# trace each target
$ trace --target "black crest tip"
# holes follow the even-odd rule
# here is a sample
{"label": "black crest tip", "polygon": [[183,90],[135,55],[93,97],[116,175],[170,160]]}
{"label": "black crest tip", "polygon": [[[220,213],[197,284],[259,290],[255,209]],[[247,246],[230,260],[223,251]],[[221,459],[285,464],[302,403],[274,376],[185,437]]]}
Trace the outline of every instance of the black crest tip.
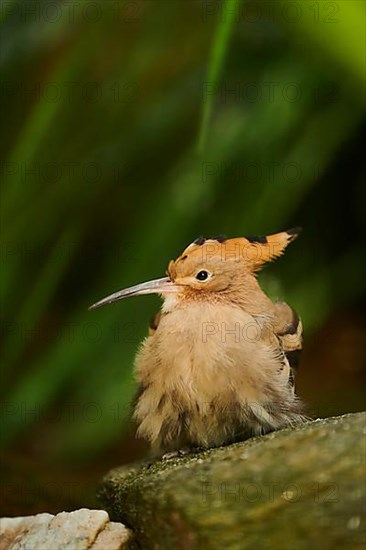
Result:
{"label": "black crest tip", "polygon": [[195,244],[199,246],[203,245],[204,244],[206,240],[203,236],[199,236],[198,238],[193,241],[193,244]]}
{"label": "black crest tip", "polygon": [[216,240],[217,242],[222,243],[226,241],[227,240],[227,236],[223,235],[224,234],[219,234],[219,235],[211,237],[212,240]]}
{"label": "black crest tip", "polygon": [[302,228],[300,227],[295,227],[286,231],[286,232],[291,238],[291,240],[295,239],[302,231]]}
{"label": "black crest tip", "polygon": [[245,238],[251,243],[258,243],[263,244],[267,243],[267,238],[268,237],[259,235],[260,236],[254,235],[245,236]]}

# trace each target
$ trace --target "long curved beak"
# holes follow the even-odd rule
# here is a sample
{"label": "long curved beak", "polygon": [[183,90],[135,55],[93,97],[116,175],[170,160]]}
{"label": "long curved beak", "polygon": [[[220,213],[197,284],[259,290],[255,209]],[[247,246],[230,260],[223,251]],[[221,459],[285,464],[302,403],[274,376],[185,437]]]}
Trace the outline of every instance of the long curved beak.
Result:
{"label": "long curved beak", "polygon": [[182,288],[174,284],[167,276],[162,278],[153,280],[133,286],[123,290],[118,291],[104,298],[87,308],[90,310],[115,302],[128,297],[146,294],[157,294],[176,293],[180,291]]}

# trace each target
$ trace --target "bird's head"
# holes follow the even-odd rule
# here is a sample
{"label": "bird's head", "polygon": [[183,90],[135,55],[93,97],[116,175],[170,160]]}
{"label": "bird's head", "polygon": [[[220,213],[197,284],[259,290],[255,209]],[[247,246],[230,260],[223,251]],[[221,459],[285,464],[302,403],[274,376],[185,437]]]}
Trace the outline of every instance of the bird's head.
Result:
{"label": "bird's head", "polygon": [[189,245],[177,259],[170,262],[167,271],[167,277],[153,280],[119,291],[103,299],[91,306],[92,309],[132,296],[155,293],[164,296],[173,294],[182,296],[203,297],[215,293],[215,295],[229,293],[245,286],[246,282],[255,279],[255,274],[264,264],[281,256],[288,244],[294,240],[300,232],[300,227],[267,236],[251,236],[228,239],[221,236],[209,239],[199,238]]}

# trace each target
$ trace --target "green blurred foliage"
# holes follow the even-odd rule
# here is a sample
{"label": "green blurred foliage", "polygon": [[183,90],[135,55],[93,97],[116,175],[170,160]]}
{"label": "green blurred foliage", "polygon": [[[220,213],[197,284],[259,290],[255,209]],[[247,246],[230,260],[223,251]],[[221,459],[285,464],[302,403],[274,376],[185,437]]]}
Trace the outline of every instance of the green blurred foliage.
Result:
{"label": "green blurred foliage", "polygon": [[88,313],[87,307],[102,296],[126,286],[164,275],[167,263],[198,235],[265,234],[301,224],[305,231],[283,259],[263,272],[262,283],[273,298],[283,297],[300,312],[309,337],[337,312],[361,310],[365,294],[365,269],[361,233],[365,216],[364,167],[361,136],[364,122],[365,6],[359,0],[278,2],[192,1],[177,0],[44,2],[3,2],[1,7],[2,189],[2,369],[3,415],[2,444],[6,449],[30,450],[50,461],[87,464],[119,440],[128,424],[128,405],[134,393],[133,360],[139,343],[146,334],[147,321],[160,305],[155,297],[140,298]]}

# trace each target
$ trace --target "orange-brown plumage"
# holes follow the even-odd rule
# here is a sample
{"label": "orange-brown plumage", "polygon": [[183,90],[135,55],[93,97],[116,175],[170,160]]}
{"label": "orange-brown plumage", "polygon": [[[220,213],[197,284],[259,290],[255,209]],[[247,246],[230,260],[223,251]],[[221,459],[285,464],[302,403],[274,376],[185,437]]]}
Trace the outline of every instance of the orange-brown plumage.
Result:
{"label": "orange-brown plumage", "polygon": [[233,239],[199,239],[189,245],[177,259],[168,264],[167,277],[121,291],[97,303],[94,307],[132,295],[156,292],[162,295],[164,300],[161,313],[152,326],[136,358],[136,376],[140,387],[133,416],[138,423],[138,435],[149,440],[156,455],[178,450],[184,447],[213,447],[304,421],[301,404],[294,394],[292,361],[301,348],[302,325],[294,311],[284,302],[273,303],[260,287],[255,274],[265,263],[279,257],[290,242],[297,237],[299,230],[289,230],[265,237],[241,237]]}

